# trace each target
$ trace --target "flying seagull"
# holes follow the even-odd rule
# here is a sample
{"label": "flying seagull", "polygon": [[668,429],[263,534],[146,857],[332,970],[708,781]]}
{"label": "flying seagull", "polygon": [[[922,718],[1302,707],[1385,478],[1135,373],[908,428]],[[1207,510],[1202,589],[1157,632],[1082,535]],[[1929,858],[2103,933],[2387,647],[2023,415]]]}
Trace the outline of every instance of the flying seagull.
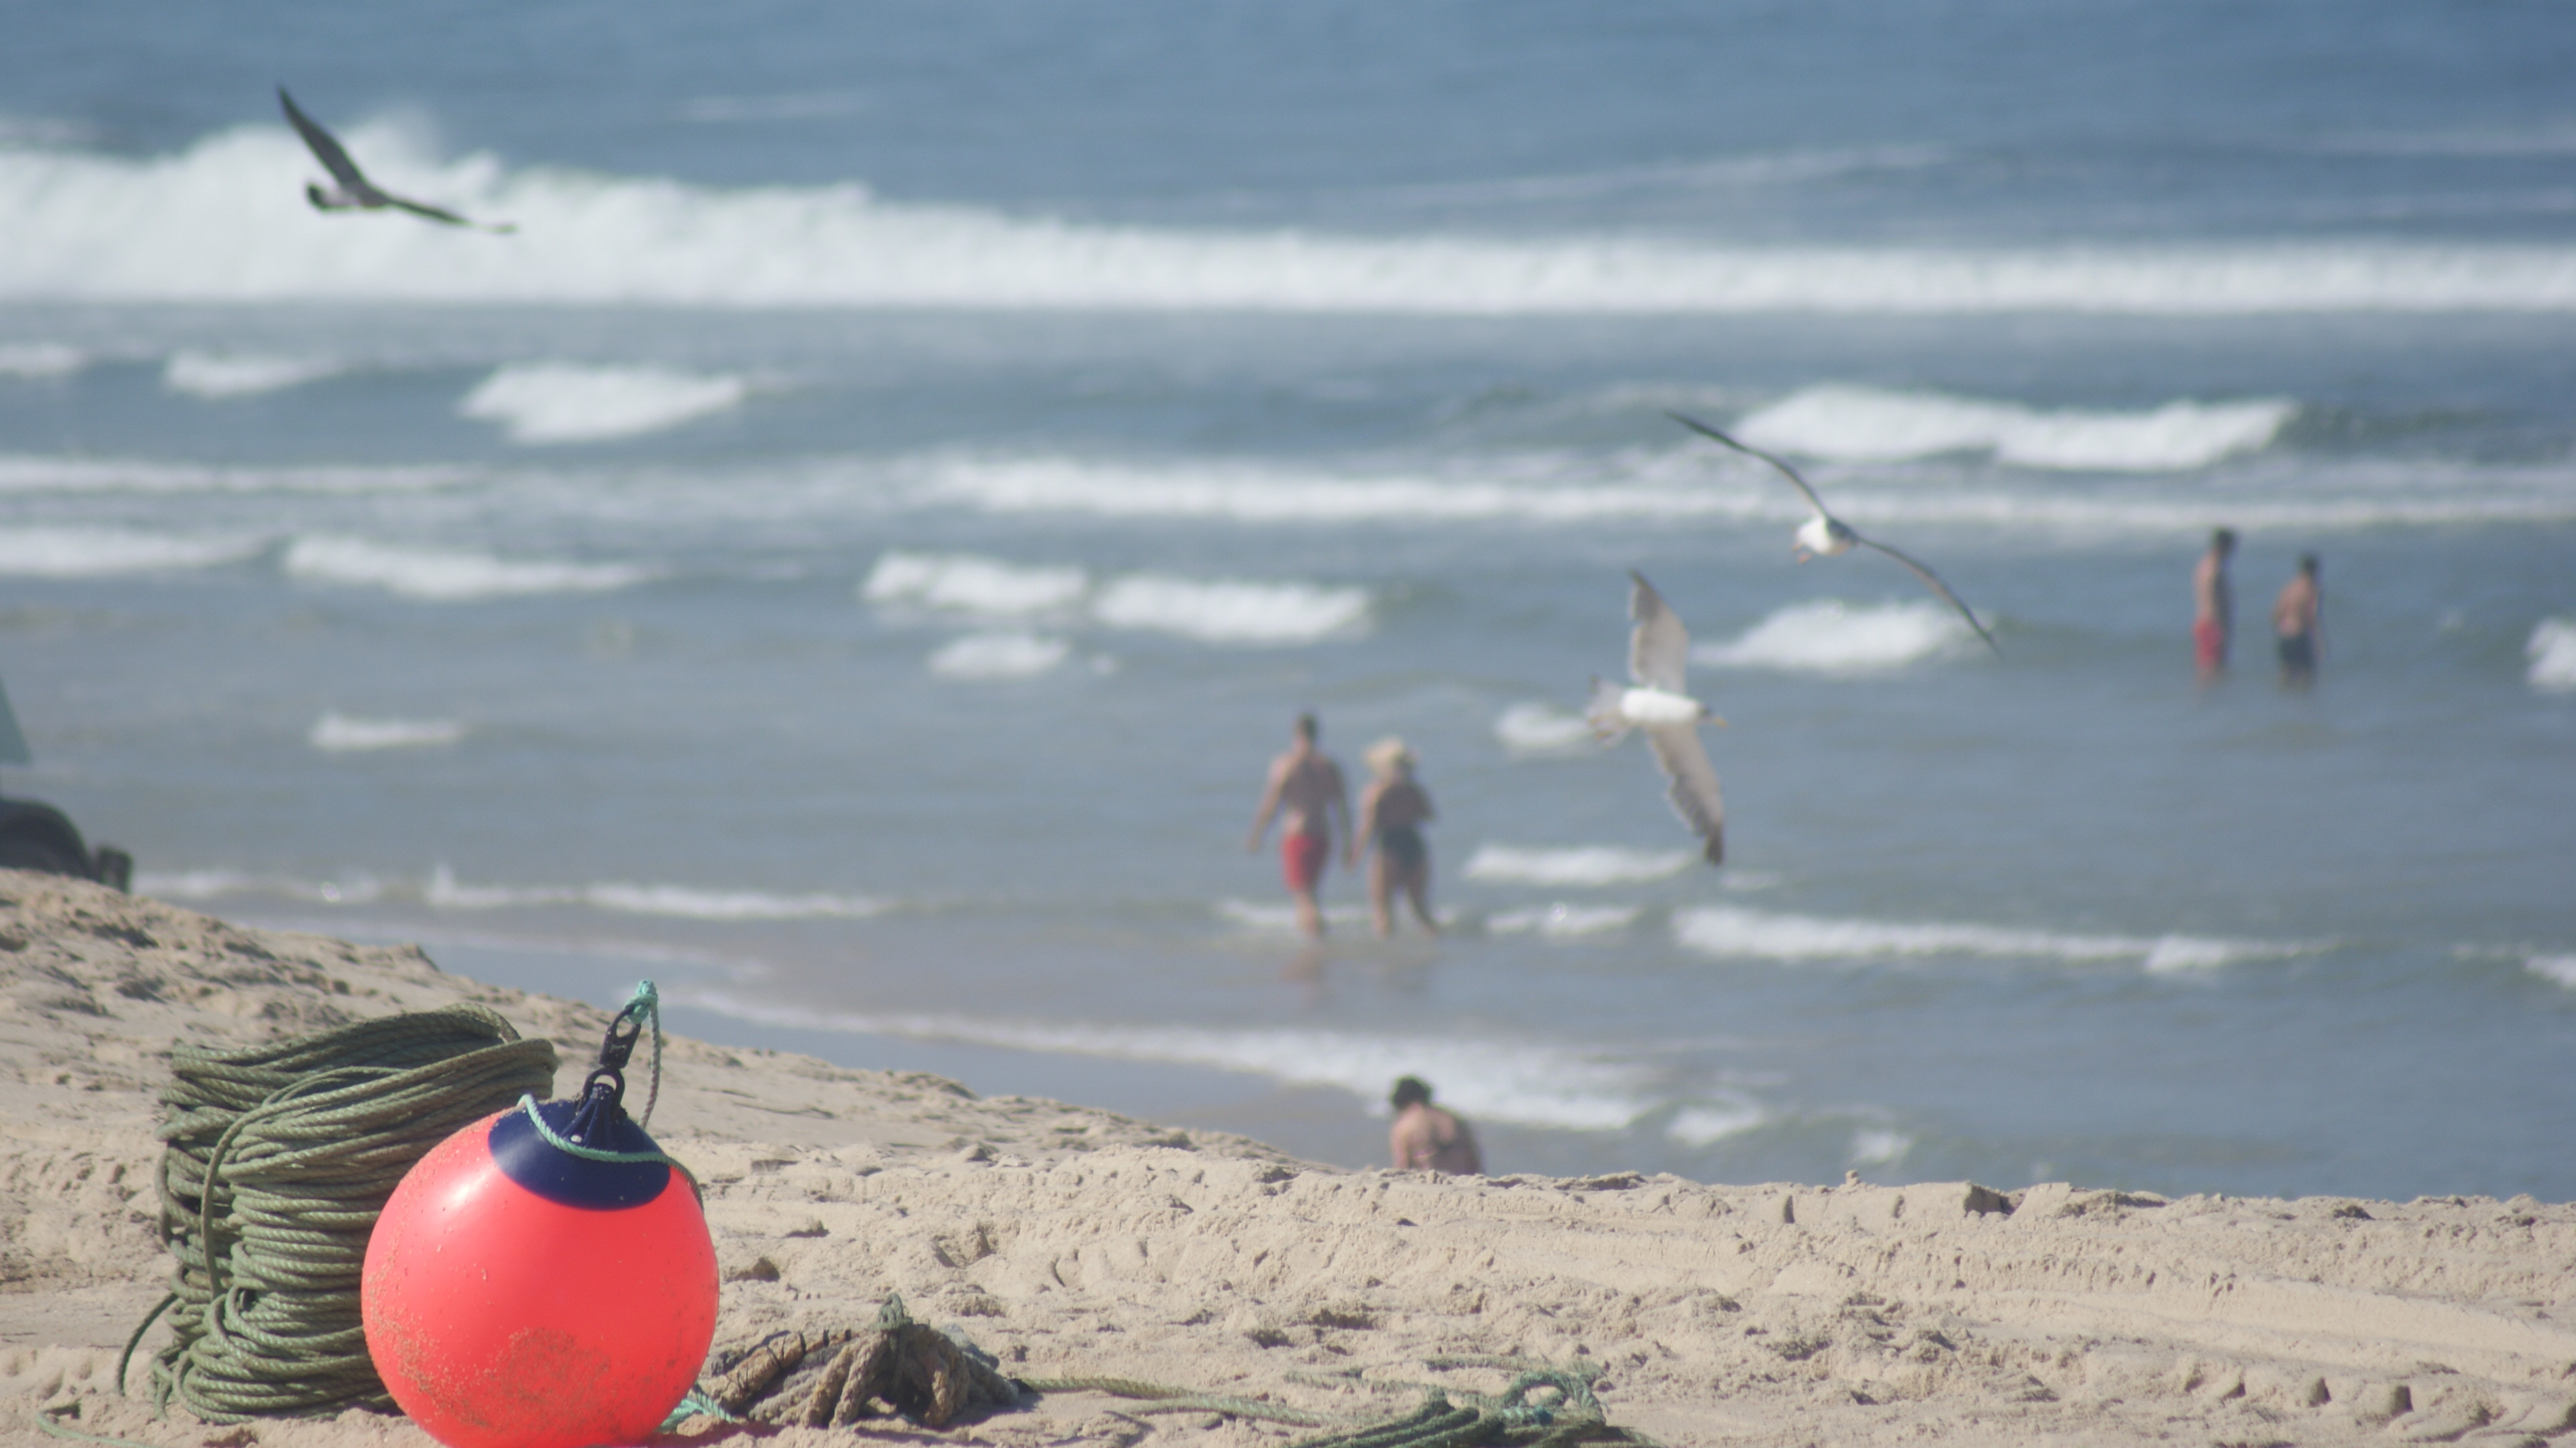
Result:
{"label": "flying seagull", "polygon": [[336,184],[330,189],[309,182],[304,191],[313,207],[321,211],[399,209],[441,223],[505,234],[516,231],[515,224],[481,224],[444,209],[385,193],[368,180],[355,164],[337,139],[298,108],[281,85],[277,91],[285,114]]}
{"label": "flying seagull", "polygon": [[1999,657],[2001,648],[1970,608],[1927,566],[1895,548],[1864,537],[1827,511],[1814,489],[1789,463],[1774,454],[1748,445],[1719,430],[1678,413],[1667,413],[1673,420],[1729,448],[1766,462],[1786,476],[1802,493],[1815,514],[1798,528],[1792,545],[1797,561],[1802,563],[1812,556],[1837,556],[1857,545],[1865,546],[1893,558],[1914,573],[1928,587],[1956,610]]}
{"label": "flying seagull", "polygon": [[1686,628],[1642,575],[1632,571],[1630,673],[1635,685],[1624,689],[1595,677],[1587,718],[1598,740],[1614,745],[1632,728],[1641,729],[1668,783],[1668,799],[1680,819],[1704,841],[1704,858],[1712,865],[1722,863],[1723,808],[1718,780],[1698,735],[1702,722],[1726,723],[1683,691],[1690,643]]}

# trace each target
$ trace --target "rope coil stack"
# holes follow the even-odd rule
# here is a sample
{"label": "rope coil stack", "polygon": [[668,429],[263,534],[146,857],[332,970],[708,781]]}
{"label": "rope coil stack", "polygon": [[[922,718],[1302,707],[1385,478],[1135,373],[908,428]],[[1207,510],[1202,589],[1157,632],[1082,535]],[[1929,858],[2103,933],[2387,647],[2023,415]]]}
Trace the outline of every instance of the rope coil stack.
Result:
{"label": "rope coil stack", "polygon": [[389,1194],[419,1159],[455,1131],[551,1087],[558,1059],[551,1041],[522,1039],[502,1016],[477,1004],[367,1020],[335,1030],[242,1050],[173,1049],[171,1083],[162,1093],[161,1235],[176,1261],[171,1293],[135,1331],[120,1362],[118,1382],[150,1323],[168,1309],[174,1336],[152,1361],[156,1411],[176,1400],[201,1419],[225,1424],[252,1417],[326,1415],[352,1406],[393,1407],[367,1354],[358,1297],[368,1236]]}

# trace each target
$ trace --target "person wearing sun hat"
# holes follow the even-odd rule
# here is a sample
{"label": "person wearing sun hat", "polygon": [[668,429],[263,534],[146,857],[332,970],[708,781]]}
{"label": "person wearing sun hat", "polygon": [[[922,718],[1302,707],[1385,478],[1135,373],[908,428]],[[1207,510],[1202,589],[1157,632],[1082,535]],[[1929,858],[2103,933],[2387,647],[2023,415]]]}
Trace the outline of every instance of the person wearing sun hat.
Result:
{"label": "person wearing sun hat", "polygon": [[1393,934],[1395,891],[1403,890],[1427,933],[1439,934],[1427,901],[1430,872],[1428,848],[1419,828],[1435,817],[1429,795],[1413,777],[1416,754],[1400,737],[1390,736],[1371,745],[1362,756],[1374,777],[1361,794],[1359,826],[1346,848],[1346,866],[1356,869],[1363,849],[1375,850],[1367,875],[1374,927],[1380,938]]}

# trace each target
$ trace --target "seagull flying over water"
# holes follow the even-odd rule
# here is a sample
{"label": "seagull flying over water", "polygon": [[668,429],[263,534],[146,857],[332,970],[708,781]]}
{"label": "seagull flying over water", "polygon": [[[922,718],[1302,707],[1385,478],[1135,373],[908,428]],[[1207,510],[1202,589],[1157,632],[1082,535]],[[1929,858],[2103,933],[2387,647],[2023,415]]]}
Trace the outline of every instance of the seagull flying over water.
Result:
{"label": "seagull flying over water", "polygon": [[1893,547],[1865,538],[1826,510],[1815,490],[1789,463],[1777,456],[1748,445],[1719,430],[1678,413],[1667,413],[1673,420],[1729,448],[1772,465],[1801,491],[1814,515],[1797,529],[1792,549],[1801,564],[1813,556],[1837,556],[1859,544],[1885,554],[1909,569],[1943,600],[1952,605],[1999,657],[2001,648],[1971,610],[1929,567]]}
{"label": "seagull flying over water", "polygon": [[1704,840],[1704,858],[1713,865],[1722,863],[1723,810],[1719,782],[1697,733],[1702,722],[1726,724],[1705,705],[1685,694],[1685,674],[1690,645],[1686,628],[1642,575],[1632,570],[1630,672],[1635,686],[1623,688],[1595,677],[1587,718],[1599,740],[1613,745],[1632,728],[1641,729],[1668,783],[1668,800],[1683,822]]}
{"label": "seagull flying over water", "polygon": [[303,113],[280,85],[277,91],[286,116],[336,183],[330,190],[309,182],[305,189],[310,204],[321,211],[397,209],[446,224],[505,234],[516,231],[514,223],[482,224],[444,209],[385,193],[368,180],[333,135]]}

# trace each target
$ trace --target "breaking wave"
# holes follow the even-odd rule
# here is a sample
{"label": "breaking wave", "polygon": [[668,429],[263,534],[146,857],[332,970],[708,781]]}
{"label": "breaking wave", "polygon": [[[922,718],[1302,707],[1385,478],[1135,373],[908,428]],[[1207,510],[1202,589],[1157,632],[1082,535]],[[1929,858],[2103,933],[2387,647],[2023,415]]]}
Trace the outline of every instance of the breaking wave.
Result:
{"label": "breaking wave", "polygon": [[1487,918],[1485,928],[1490,935],[1533,934],[1545,939],[1576,939],[1625,931],[1636,922],[1642,912],[1637,906],[1593,906],[1557,903],[1551,905],[1499,912]]}
{"label": "breaking wave", "polygon": [[2576,955],[2534,955],[2525,960],[2525,968],[2529,973],[2572,990],[2576,990]]}
{"label": "breaking wave", "polygon": [[308,742],[313,748],[327,752],[356,752],[403,748],[446,746],[460,741],[467,731],[461,722],[446,720],[422,720],[370,719],[346,716],[331,710],[320,717],[308,732]]}
{"label": "breaking wave", "polygon": [[210,400],[256,395],[291,388],[342,372],[342,363],[327,359],[181,351],[170,356],[163,369],[163,386],[169,390]]}
{"label": "breaking wave", "polygon": [[982,615],[1007,616],[1041,613],[1069,608],[1082,600],[1090,585],[1089,574],[1079,567],[1018,565],[973,555],[929,555],[890,551],[880,557],[858,590],[863,600],[879,603],[897,602]]}
{"label": "breaking wave", "polygon": [[2153,973],[2174,973],[2215,968],[2243,961],[2288,958],[2317,953],[2327,947],[2311,943],[2240,941],[2170,934],[2156,937],[2090,936],[1972,925],[1821,918],[1714,906],[1678,910],[1672,919],[1676,940],[1686,947],[1717,957],[1765,959],[1792,962],[1949,957],[2053,959],[2074,964],[2134,960]]}
{"label": "breaking wave", "polygon": [[1596,746],[1592,731],[1581,713],[1545,702],[1525,701],[1508,706],[1493,722],[1493,734],[1509,753],[1522,756],[1576,755],[1590,752]]}
{"label": "breaking wave", "polygon": [[1366,589],[1321,587],[1307,584],[1193,580],[1142,574],[1116,578],[1105,585],[1092,602],[1092,613],[1100,623],[1113,627],[1164,632],[1204,641],[1258,644],[1304,643],[1359,630],[1369,621],[1370,601]]}
{"label": "breaking wave", "polygon": [[550,560],[511,560],[477,552],[386,545],[355,538],[310,534],[298,536],[288,547],[282,564],[289,577],[317,582],[381,588],[398,596],[429,601],[460,601],[533,594],[604,592],[644,582],[655,576],[647,569],[621,564],[592,564]]}
{"label": "breaking wave", "polygon": [[2034,468],[2126,472],[2178,471],[2204,467],[2227,456],[2266,448],[2298,410],[2295,403],[2274,398],[2216,405],[2177,400],[2146,412],[2040,411],[2015,404],[1829,384],[1808,389],[1738,420],[1738,435],[1759,446],[1837,461],[1884,462],[1962,452],[1990,452],[2001,462]]}
{"label": "breaking wave", "polygon": [[252,558],[269,545],[266,539],[236,536],[186,537],[110,528],[66,527],[0,528],[0,576],[69,578],[205,568]]}
{"label": "breaking wave", "polygon": [[589,367],[558,363],[508,364],[490,375],[457,404],[459,416],[500,423],[509,439],[524,444],[554,444],[606,440],[663,431],[737,406],[750,391],[745,379],[731,376],[702,376],[648,367]]}
{"label": "breaking wave", "polygon": [[1957,650],[1975,640],[1975,634],[1955,612],[1944,605],[1922,602],[1853,607],[1831,599],[1784,606],[1734,640],[1700,644],[1691,651],[1692,662],[1723,667],[1762,668],[1834,674],[1887,670]]}
{"label": "breaking wave", "polygon": [[753,891],[713,890],[678,885],[611,882],[564,886],[485,886],[462,884],[444,864],[437,867],[422,892],[423,903],[439,909],[482,910],[572,905],[617,912],[713,921],[749,921],[827,918],[868,918],[890,909],[885,902],[866,897],[832,894],[779,895]]}
{"label": "breaking wave", "polygon": [[1028,677],[1047,672],[1063,662],[1070,652],[1070,644],[1062,639],[1013,632],[974,634],[960,638],[931,653],[926,663],[931,672],[945,677],[972,680],[988,680]]}
{"label": "breaking wave", "polygon": [[53,343],[0,343],[0,378],[40,379],[67,376],[82,370],[90,360],[82,351],[66,345]]}
{"label": "breaking wave", "polygon": [[1462,869],[1467,879],[1491,882],[1556,886],[1605,886],[1667,879],[1686,872],[1699,856],[1690,850],[1657,851],[1614,846],[1584,846],[1561,848],[1524,848],[1486,844],[1480,845]]}
{"label": "breaking wave", "polygon": [[968,206],[886,203],[856,184],[728,189],[545,168],[508,169],[490,156],[437,157],[395,126],[369,123],[344,131],[351,150],[384,186],[438,203],[515,219],[521,230],[508,238],[411,224],[399,217],[316,217],[280,178],[307,173],[310,159],[284,126],[250,125],[209,135],[181,152],[138,160],[46,144],[0,151],[0,295],[48,299],[221,301],[303,299],[756,306],[1051,308],[1453,314],[1827,312],[1912,314],[2035,311],[2185,315],[2359,311],[2576,311],[2576,249],[2545,245],[2348,242],[1992,248],[1728,247],[1602,235],[1520,241],[1432,235],[1378,239],[1280,231],[1187,231],[1021,217]]}
{"label": "breaking wave", "polygon": [[985,1020],[953,1015],[836,1013],[762,1004],[722,990],[672,990],[671,1001],[769,1025],[1207,1068],[1259,1075],[1287,1085],[1339,1087],[1376,1106],[1396,1077],[1415,1073],[1437,1081],[1442,1102],[1480,1120],[1556,1129],[1617,1130],[1658,1104],[1645,1089],[1644,1072],[1609,1056],[1544,1043],[1455,1037],[1392,1037],[1326,1030],[1250,1029]]}
{"label": "breaking wave", "polygon": [[2531,689],[2551,693],[2576,692],[2576,619],[2550,618],[2540,621],[2527,641],[2525,650],[2529,663],[2526,679]]}

